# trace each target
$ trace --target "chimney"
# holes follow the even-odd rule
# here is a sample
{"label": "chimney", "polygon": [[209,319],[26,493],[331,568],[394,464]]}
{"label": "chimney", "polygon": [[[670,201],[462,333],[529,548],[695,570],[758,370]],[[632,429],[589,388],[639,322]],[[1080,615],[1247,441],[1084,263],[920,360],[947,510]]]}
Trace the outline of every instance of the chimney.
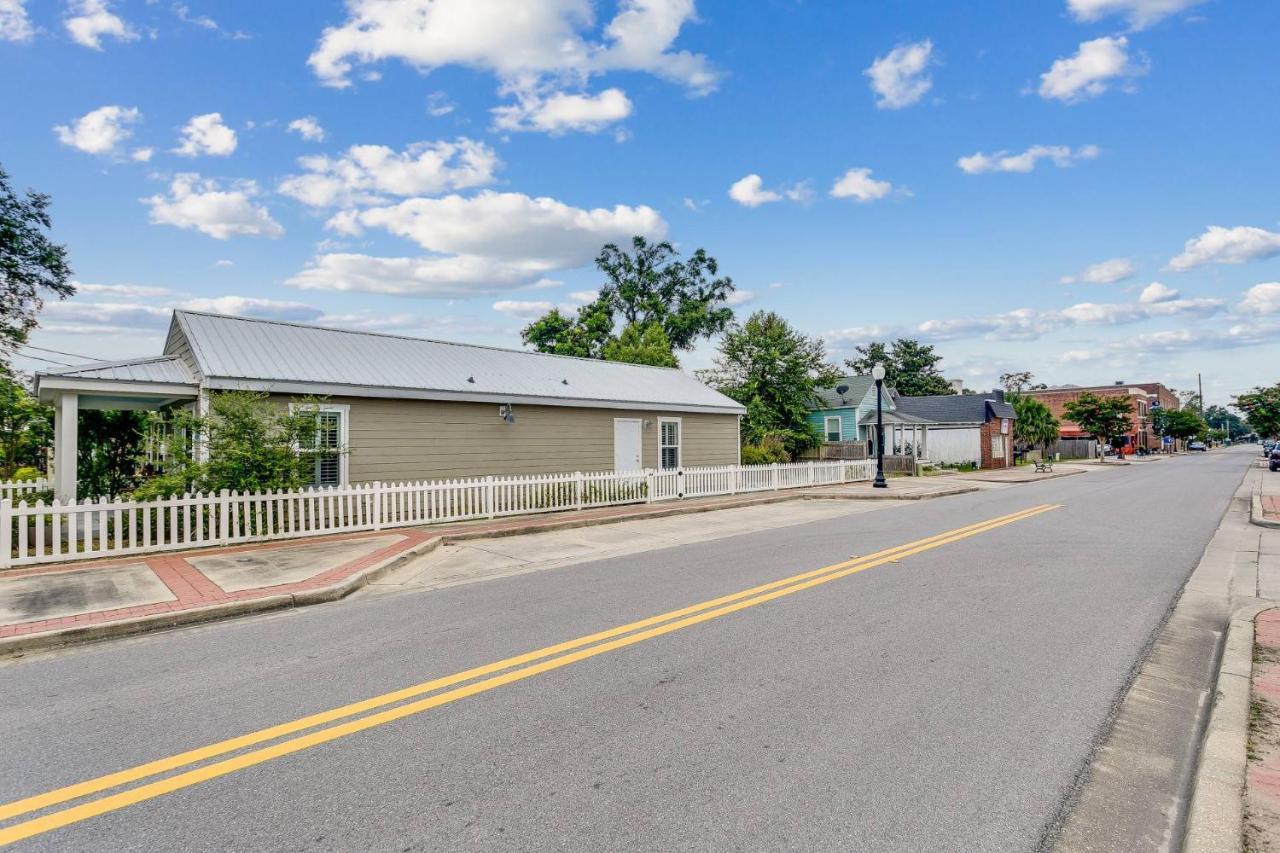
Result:
{"label": "chimney", "polygon": [[963,379],[952,379],[947,381],[949,382],[951,389],[951,393],[955,395],[959,395],[963,394],[964,387],[964,383]]}
{"label": "chimney", "polygon": [[993,392],[993,397],[996,401],[1001,403],[1005,402],[1005,391],[1002,389],[998,389]]}

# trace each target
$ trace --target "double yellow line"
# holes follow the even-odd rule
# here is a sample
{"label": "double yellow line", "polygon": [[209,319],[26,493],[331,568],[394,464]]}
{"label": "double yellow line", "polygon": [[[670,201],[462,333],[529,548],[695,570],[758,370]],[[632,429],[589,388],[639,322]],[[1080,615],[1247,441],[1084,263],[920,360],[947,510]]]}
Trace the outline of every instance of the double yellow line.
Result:
{"label": "double yellow line", "polygon": [[[0,829],[0,845],[5,845],[157,797],[493,689],[742,610],[1047,512],[1059,505],[1044,504],[817,569],[398,690],[51,791],[0,805],[0,823],[184,768],[190,769],[76,805],[51,811]],[[209,760],[233,753],[239,753],[213,762]],[[310,729],[315,731],[280,740]],[[276,743],[249,750],[272,740]]]}

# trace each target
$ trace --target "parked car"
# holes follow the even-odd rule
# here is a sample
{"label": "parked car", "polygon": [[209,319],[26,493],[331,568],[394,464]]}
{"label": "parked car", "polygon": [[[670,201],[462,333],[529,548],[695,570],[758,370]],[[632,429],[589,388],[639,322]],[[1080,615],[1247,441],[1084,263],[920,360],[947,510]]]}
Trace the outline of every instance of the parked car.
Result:
{"label": "parked car", "polygon": [[1207,447],[1204,442],[1196,440],[1197,441],[1191,441],[1187,446],[1188,451],[1196,451],[1207,452]]}
{"label": "parked car", "polygon": [[1275,472],[1280,469],[1280,444],[1278,444],[1273,446],[1268,458],[1269,465],[1269,469],[1271,472]]}

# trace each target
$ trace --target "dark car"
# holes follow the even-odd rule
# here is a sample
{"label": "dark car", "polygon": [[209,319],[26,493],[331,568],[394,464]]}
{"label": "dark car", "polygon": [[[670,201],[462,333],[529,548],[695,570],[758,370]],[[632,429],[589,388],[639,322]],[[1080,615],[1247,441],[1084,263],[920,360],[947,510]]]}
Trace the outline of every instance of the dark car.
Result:
{"label": "dark car", "polygon": [[1187,446],[1188,451],[1196,451],[1207,452],[1207,447],[1205,443],[1201,441],[1191,441]]}
{"label": "dark car", "polygon": [[1280,444],[1272,446],[1268,459],[1269,471],[1274,472],[1280,469]]}

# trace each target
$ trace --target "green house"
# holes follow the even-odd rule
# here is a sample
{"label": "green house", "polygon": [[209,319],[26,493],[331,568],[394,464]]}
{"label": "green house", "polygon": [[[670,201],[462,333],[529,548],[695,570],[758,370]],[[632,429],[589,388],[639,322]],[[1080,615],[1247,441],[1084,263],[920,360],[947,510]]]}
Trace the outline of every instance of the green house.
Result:
{"label": "green house", "polygon": [[[873,419],[876,408],[875,381],[869,376],[850,376],[841,378],[833,387],[818,390],[818,400],[808,416],[808,421],[821,431],[825,443],[866,441],[873,438],[874,426],[869,427],[862,422],[869,413]],[[885,387],[883,405],[885,413],[894,410],[893,393]]]}

